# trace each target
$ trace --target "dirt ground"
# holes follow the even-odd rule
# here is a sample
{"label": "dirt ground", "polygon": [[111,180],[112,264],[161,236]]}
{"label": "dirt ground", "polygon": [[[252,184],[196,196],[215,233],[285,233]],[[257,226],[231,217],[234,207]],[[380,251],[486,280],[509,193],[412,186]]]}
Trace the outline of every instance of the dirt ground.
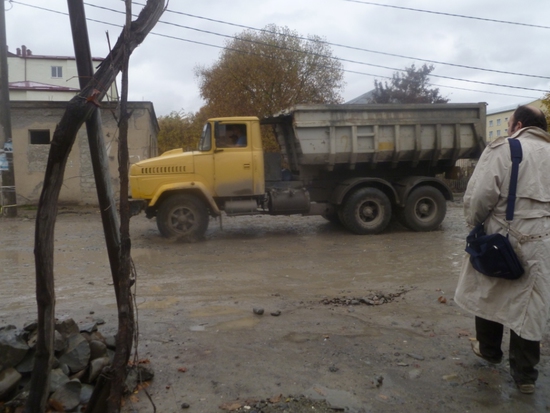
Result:
{"label": "dirt ground", "polygon": [[[460,203],[448,203],[448,213],[440,231],[419,234],[394,225],[379,236],[356,236],[318,217],[253,217],[223,218],[223,230],[217,221],[211,221],[206,241],[193,244],[172,243],[160,237],[155,223],[141,215],[131,219],[132,253],[137,271],[137,296],[139,327],[138,358],[149,360],[156,376],[148,389],[152,402],[141,392],[133,396],[124,407],[124,412],[222,412],[220,406],[252,412],[259,409],[250,401],[250,410],[243,407],[245,399],[264,400],[266,405],[276,400],[279,411],[292,411],[292,395],[327,401],[332,408],[353,412],[550,412],[550,339],[544,339],[536,394],[523,396],[516,390],[505,362],[495,367],[475,357],[469,347],[474,334],[473,318],[453,303],[453,296],[464,253],[465,226]],[[100,318],[107,322],[99,330],[105,334],[114,333],[117,321],[115,299],[98,211],[90,209],[61,209],[56,226],[55,269],[58,318],[73,317],[78,323]],[[34,213],[20,209],[18,219],[0,219],[0,325],[13,324],[19,326],[36,318],[34,275]],[[262,316],[253,312],[264,308]]]}

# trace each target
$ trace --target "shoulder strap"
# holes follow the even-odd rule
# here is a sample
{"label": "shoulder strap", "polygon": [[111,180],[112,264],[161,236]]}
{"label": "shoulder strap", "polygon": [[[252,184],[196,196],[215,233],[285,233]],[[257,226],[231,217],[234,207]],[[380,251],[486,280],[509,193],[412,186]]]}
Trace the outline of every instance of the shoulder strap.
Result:
{"label": "shoulder strap", "polygon": [[515,138],[513,139],[508,139],[510,147],[512,163],[512,169],[511,173],[509,190],[507,206],[506,213],[506,221],[512,221],[513,219],[515,206],[517,183],[519,164],[522,160],[522,149],[520,141]]}

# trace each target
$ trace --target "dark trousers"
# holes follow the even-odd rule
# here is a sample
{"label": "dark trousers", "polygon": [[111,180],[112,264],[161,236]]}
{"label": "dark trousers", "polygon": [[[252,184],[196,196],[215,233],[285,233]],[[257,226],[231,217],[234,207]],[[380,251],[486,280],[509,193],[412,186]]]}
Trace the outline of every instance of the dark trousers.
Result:
{"label": "dark trousers", "polygon": [[[535,383],[538,377],[538,370],[534,367],[540,362],[540,342],[527,340],[520,337],[511,329],[510,334],[509,352],[510,372],[516,383]],[[501,346],[503,335],[503,325],[499,323],[487,320],[479,317],[475,317],[476,337],[480,344],[480,350],[483,355],[490,358],[501,358],[503,354]]]}

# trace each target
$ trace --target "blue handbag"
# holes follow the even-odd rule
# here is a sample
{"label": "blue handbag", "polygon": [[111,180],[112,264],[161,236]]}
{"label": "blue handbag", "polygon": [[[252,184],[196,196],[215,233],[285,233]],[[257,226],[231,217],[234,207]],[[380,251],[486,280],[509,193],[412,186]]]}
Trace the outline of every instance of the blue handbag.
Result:
{"label": "blue handbag", "polygon": [[[508,239],[508,233],[505,237],[501,234],[486,234],[482,223],[480,223],[470,232],[466,239],[466,251],[470,256],[470,262],[475,270],[487,276],[501,278],[511,280],[517,279],[523,275],[524,271],[523,267]],[[512,162],[512,167],[506,213],[506,220],[509,222],[513,220],[516,196],[517,182],[519,164],[522,159],[522,150],[521,145],[518,139],[509,139]]]}

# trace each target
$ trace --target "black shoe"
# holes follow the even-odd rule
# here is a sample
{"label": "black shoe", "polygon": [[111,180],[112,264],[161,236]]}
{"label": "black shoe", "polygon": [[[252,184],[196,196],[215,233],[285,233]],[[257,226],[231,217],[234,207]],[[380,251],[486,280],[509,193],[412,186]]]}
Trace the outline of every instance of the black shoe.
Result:
{"label": "black shoe", "polygon": [[483,359],[492,364],[500,364],[502,361],[502,356],[497,358],[498,357],[488,357],[482,354],[480,350],[480,345],[479,341],[476,340],[471,343],[472,350],[476,356],[477,356]]}

